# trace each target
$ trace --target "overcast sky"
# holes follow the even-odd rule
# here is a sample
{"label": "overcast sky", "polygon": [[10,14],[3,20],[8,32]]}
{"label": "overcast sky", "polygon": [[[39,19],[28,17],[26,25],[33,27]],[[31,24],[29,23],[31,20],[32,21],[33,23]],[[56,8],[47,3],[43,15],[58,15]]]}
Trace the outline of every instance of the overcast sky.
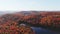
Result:
{"label": "overcast sky", "polygon": [[28,10],[60,10],[60,0],[0,0],[0,11],[15,11]]}

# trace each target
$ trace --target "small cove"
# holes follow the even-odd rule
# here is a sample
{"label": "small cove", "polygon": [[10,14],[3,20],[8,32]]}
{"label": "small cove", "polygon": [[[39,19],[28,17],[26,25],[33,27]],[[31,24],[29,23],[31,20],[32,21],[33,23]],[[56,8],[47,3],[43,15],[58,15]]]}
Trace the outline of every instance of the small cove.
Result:
{"label": "small cove", "polygon": [[31,27],[35,32],[37,34],[60,34],[60,33],[54,31],[48,30],[50,29],[46,29],[39,27]]}

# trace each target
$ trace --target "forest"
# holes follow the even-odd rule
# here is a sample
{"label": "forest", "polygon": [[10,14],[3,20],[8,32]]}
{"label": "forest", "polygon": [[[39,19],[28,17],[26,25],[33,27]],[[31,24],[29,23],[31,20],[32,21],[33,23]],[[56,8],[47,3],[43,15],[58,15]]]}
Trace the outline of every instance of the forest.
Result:
{"label": "forest", "polygon": [[[30,28],[32,25],[33,27],[42,27],[42,28],[48,28],[48,29],[56,30],[56,31],[60,31],[60,12],[47,12],[48,11],[44,12],[44,11],[21,11],[21,12],[12,13],[12,14],[5,14],[5,15],[0,16],[0,34],[2,32],[2,33],[18,34],[22,32],[22,34],[25,33],[25,34],[29,34],[27,32],[30,32],[30,34],[35,34],[35,32],[34,31],[32,31],[32,29]],[[20,24],[26,24],[27,26],[23,26],[23,25],[22,26]],[[26,31],[26,30],[24,30],[26,28],[26,29],[29,29]],[[13,31],[15,31],[13,32]],[[31,30],[31,31],[30,31]],[[17,32],[16,32],[17,31]],[[22,31],[23,31],[23,32]],[[15,33],[14,33],[15,32]]]}

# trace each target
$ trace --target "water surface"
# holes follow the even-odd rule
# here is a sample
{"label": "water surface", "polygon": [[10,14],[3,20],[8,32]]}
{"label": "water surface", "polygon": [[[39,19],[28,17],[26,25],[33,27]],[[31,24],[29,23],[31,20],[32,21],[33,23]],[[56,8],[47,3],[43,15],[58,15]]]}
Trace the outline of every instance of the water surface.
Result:
{"label": "water surface", "polygon": [[39,27],[31,27],[36,33],[37,34],[60,34],[59,32],[51,31],[53,30],[46,29]]}

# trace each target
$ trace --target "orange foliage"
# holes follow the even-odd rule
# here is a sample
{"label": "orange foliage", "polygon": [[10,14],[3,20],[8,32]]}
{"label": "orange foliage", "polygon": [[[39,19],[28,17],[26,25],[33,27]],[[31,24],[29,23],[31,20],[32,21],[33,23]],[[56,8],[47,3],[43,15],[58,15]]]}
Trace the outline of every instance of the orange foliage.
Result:
{"label": "orange foliage", "polygon": [[[48,26],[52,26],[58,28],[60,28],[60,12],[35,12],[37,11],[33,12],[34,11],[30,12],[22,12],[11,14],[7,14],[0,17],[0,25],[4,26],[1,28],[5,30],[4,27],[9,26],[11,26],[9,28],[15,32],[17,28],[17,30],[19,30],[16,25],[17,24],[19,23],[17,22],[21,23],[21,22],[18,21],[24,21],[22,23],[26,23],[26,22],[33,25],[34,27],[34,25],[38,26],[36,25]],[[10,30],[8,31],[7,29],[6,31],[10,32]],[[0,32],[3,31],[2,29]],[[13,33],[12,31],[11,33]],[[16,33],[18,33],[17,31]],[[58,15],[58,16],[57,17],[57,15]],[[15,25],[12,25],[13,24]],[[27,34],[27,33],[26,32],[26,34]]]}

